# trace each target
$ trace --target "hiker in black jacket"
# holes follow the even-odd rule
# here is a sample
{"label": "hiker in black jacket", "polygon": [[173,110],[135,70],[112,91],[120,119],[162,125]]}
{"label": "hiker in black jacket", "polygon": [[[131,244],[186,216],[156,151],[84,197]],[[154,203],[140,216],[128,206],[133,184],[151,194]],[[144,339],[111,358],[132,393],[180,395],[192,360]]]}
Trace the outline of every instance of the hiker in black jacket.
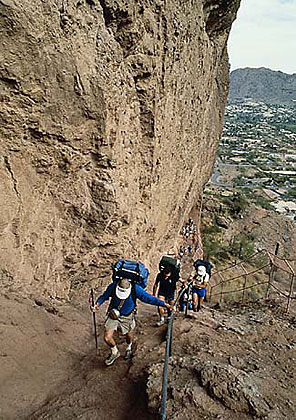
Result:
{"label": "hiker in black jacket", "polygon": [[[175,297],[176,285],[177,280],[172,274],[172,270],[167,266],[163,271],[159,272],[156,278],[153,288],[153,295],[156,296],[163,301],[167,302],[171,306],[173,306]],[[163,325],[165,321],[164,314],[164,310],[163,306],[158,306],[158,310],[160,318],[156,325],[159,326]]]}

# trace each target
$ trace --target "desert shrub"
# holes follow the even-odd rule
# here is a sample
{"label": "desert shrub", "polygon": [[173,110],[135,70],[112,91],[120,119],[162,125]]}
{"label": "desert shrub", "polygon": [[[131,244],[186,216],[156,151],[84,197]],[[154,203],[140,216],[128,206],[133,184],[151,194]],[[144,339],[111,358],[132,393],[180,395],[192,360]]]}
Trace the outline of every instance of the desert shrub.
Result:
{"label": "desert shrub", "polygon": [[221,228],[215,223],[214,222],[209,225],[203,228],[203,235],[208,235],[217,234],[221,232]]}
{"label": "desert shrub", "polygon": [[293,198],[296,198],[296,185],[295,187],[291,187],[289,190],[289,194],[288,195]]}
{"label": "desert shrub", "polygon": [[246,259],[251,256],[254,252],[254,236],[245,234],[246,233],[240,233],[236,235],[233,238],[232,244],[230,246],[230,251],[232,255],[241,259]]}
{"label": "desert shrub", "polygon": [[267,210],[274,210],[274,208],[269,200],[261,196],[257,196],[256,199],[255,204],[258,206],[263,208]]}
{"label": "desert shrub", "polygon": [[231,197],[224,197],[220,200],[229,207],[229,213],[234,216],[237,216],[242,213],[247,209],[249,202],[248,204],[247,196],[245,195],[243,189],[242,192],[236,193]]}

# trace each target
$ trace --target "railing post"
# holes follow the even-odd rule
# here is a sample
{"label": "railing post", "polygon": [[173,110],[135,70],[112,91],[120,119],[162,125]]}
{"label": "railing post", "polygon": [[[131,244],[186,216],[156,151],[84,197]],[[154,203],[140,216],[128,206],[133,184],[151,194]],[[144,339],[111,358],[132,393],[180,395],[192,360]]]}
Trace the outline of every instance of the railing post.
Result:
{"label": "railing post", "polygon": [[224,284],[224,280],[223,277],[221,282],[220,297],[220,304],[222,304],[223,300],[223,294]]}
{"label": "railing post", "polygon": [[210,283],[209,282],[210,289],[209,302],[210,303],[211,303],[212,297],[212,287]]}
{"label": "railing post", "polygon": [[247,279],[247,273],[248,275],[247,271],[243,265],[242,263],[241,266],[245,274],[244,277],[244,282],[242,296],[242,303],[244,302],[245,292],[246,285]]}
{"label": "railing post", "polygon": [[240,241],[239,254],[239,259],[241,259],[242,248],[242,244]]}
{"label": "railing post", "polygon": [[219,276],[221,280],[220,298],[219,303],[221,304],[223,300],[223,296],[224,282],[224,278],[220,272],[218,272]]}
{"label": "railing post", "polygon": [[268,300],[269,298],[270,286],[272,282],[274,273],[274,265],[272,261],[270,261],[270,266],[269,277],[266,293],[265,299]]}
{"label": "railing post", "polygon": [[290,304],[293,292],[294,280],[294,276],[295,278],[294,274],[292,274],[291,279],[289,294],[287,305],[286,312],[287,313],[289,312]]}

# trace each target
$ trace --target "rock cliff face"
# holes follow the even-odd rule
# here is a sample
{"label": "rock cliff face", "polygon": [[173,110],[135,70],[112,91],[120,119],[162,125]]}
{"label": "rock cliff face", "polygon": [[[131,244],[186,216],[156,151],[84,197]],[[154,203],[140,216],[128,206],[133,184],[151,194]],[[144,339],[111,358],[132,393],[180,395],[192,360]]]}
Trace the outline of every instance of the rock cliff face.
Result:
{"label": "rock cliff face", "polygon": [[32,294],[39,292],[55,297],[68,297],[70,291],[85,280],[100,279],[105,281],[110,272],[110,263],[120,255],[140,259],[149,264],[175,245],[175,235],[192,208],[199,201],[203,186],[210,175],[221,130],[228,85],[228,62],[226,46],[229,31],[240,0],[156,1],[108,0],[0,0],[1,45],[0,82],[2,105],[1,109],[0,220],[1,247],[0,260],[2,284]]}

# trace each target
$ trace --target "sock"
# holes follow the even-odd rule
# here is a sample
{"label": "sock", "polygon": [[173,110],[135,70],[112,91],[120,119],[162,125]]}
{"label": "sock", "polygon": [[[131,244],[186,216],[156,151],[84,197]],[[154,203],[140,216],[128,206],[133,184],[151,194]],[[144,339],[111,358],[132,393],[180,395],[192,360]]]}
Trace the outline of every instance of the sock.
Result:
{"label": "sock", "polygon": [[164,321],[164,317],[160,317],[160,321]]}
{"label": "sock", "polygon": [[117,346],[116,345],[113,347],[111,347],[111,351],[113,355],[116,354],[117,354],[118,350]]}
{"label": "sock", "polygon": [[128,343],[126,350],[131,350],[132,348],[132,343],[130,343],[129,345]]}

